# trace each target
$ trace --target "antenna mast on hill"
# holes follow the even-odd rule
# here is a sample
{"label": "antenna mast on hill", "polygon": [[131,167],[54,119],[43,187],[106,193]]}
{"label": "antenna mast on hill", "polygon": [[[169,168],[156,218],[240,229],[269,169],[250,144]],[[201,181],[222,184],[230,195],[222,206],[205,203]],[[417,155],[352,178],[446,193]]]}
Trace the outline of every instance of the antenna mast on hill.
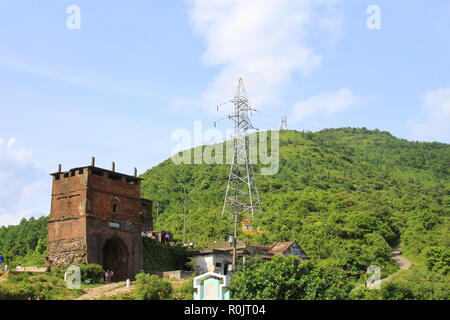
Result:
{"label": "antenna mast on hill", "polygon": [[233,146],[234,150],[233,155],[233,159],[231,164],[228,182],[222,210],[222,217],[227,214],[234,217],[233,260],[233,271],[235,270],[236,262],[237,227],[241,216],[246,215],[253,217],[256,211],[261,212],[260,200],[254,176],[253,167],[249,160],[249,130],[255,129],[252,124],[250,118],[251,113],[255,110],[250,107],[242,79],[239,79],[239,83],[233,101],[234,109],[233,113],[227,116],[235,124],[234,129]]}

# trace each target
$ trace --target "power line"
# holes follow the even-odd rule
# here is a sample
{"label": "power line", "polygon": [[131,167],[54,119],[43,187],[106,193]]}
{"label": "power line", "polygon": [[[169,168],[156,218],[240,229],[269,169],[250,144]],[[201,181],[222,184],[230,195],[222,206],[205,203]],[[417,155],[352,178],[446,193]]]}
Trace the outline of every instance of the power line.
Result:
{"label": "power line", "polygon": [[446,282],[450,281],[450,279],[430,279],[414,278],[405,278],[406,280],[413,281],[425,281],[442,282]]}

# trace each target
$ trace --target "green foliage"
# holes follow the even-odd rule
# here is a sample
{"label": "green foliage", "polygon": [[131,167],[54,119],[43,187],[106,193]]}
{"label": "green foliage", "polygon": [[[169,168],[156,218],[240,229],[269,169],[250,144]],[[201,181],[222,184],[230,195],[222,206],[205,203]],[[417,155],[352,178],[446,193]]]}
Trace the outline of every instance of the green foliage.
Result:
{"label": "green foliage", "polygon": [[360,300],[448,300],[449,294],[450,275],[443,275],[442,273],[429,271],[427,267],[423,265],[418,264],[413,266],[408,270],[402,271],[391,279],[383,283],[380,290],[374,290],[362,289],[356,290],[351,293],[351,298]]}
{"label": "green foliage", "polygon": [[132,292],[125,292],[127,293],[122,293],[110,296],[104,296],[97,299],[95,300],[135,300],[135,297],[134,297]]}
{"label": "green foliage", "polygon": [[293,256],[277,256],[269,261],[263,261],[255,259],[246,262],[244,269],[234,275],[231,287],[232,295],[233,299],[244,300],[313,300],[345,299],[347,298],[352,287],[349,283],[347,275],[342,272],[319,267],[314,263],[310,261],[305,261],[301,262]]}
{"label": "green foliage", "polygon": [[30,300],[45,299],[48,292],[52,289],[51,285],[42,283],[34,284],[30,284],[16,285],[5,283],[0,283],[0,300]]}
{"label": "green foliage", "polygon": [[160,243],[155,240],[147,238],[143,238],[144,271],[149,272],[160,272],[185,269],[185,265],[188,261],[188,259],[192,254],[189,250],[180,246],[170,246],[166,244]]}
{"label": "green foliage", "polygon": [[194,291],[193,284],[193,278],[191,278],[182,285],[176,288],[173,293],[172,298],[174,300],[193,300]]}
{"label": "green foliage", "polygon": [[135,287],[133,294],[136,300],[165,300],[170,299],[173,291],[172,287],[170,282],[164,280],[155,275],[141,273],[136,276]]}
{"label": "green foliage", "polygon": [[33,218],[27,219],[22,219],[19,225],[6,227],[4,226],[0,227],[0,251],[4,256],[8,265],[13,266],[20,264],[22,266],[43,266],[45,262],[45,254],[47,242],[47,217],[42,217],[38,219]]}
{"label": "green foliage", "polygon": [[443,274],[448,274],[450,271],[450,249],[442,246],[434,246],[432,247],[428,247],[425,249],[423,254],[425,258],[425,262],[428,270],[436,272]]}
{"label": "green foliage", "polygon": [[82,290],[71,290],[67,289],[66,284],[62,278],[49,273],[42,274],[21,272],[10,272],[7,281],[0,283],[0,300],[62,300],[70,299],[78,296],[82,294]]}
{"label": "green foliage", "polygon": [[91,280],[93,284],[94,283],[101,283],[103,279],[105,271],[104,271],[102,266],[95,264],[82,264],[81,266],[80,264],[81,277],[82,281],[89,280]]}
{"label": "green foliage", "polygon": [[414,297],[413,293],[408,283],[405,286],[405,283],[391,281],[382,286],[382,288],[381,293],[384,299],[387,300],[410,300],[414,298]]}
{"label": "green foliage", "polygon": [[[397,268],[390,258],[390,248],[402,240],[406,253],[417,257],[425,247],[435,245],[450,246],[450,208],[448,164],[450,160],[450,146],[446,144],[411,142],[395,138],[391,134],[377,130],[343,128],[323,130],[317,133],[292,131],[280,131],[280,171],[274,176],[255,175],[264,212],[253,220],[253,226],[262,228],[266,232],[257,236],[239,236],[241,240],[253,243],[266,244],[275,242],[296,240],[309,256],[315,259],[336,259],[335,265],[346,271],[364,272],[370,264],[378,264],[384,273],[393,273]],[[220,217],[229,169],[228,165],[176,165],[169,159],[143,174],[142,192],[144,196],[158,203],[158,217],[155,228],[172,231],[176,239],[183,241],[183,199],[189,199],[186,227],[186,241],[193,241],[200,247],[214,241],[224,241],[232,231],[231,221]],[[255,166],[256,174],[261,166]]]}
{"label": "green foliage", "polygon": [[[449,283],[450,279],[439,281],[436,279],[424,280],[426,279],[408,280],[408,278],[400,278],[383,284],[381,290],[376,290],[380,296],[379,299],[388,300],[448,300],[449,296]],[[427,275],[431,277],[431,274]]]}

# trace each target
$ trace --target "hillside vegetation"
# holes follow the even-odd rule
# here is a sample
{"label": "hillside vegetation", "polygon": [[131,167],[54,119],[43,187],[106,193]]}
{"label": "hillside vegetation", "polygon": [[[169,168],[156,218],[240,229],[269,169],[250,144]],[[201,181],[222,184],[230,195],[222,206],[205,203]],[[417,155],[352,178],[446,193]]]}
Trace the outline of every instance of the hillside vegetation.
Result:
{"label": "hillside vegetation", "polygon": [[5,257],[5,262],[9,264],[10,268],[17,265],[26,266],[43,266],[45,262],[45,251],[47,247],[47,217],[42,217],[37,219],[33,218],[27,219],[23,218],[19,225],[11,226],[4,226],[0,227],[0,253]]}
{"label": "hillside vegetation", "polygon": [[[261,227],[265,232],[256,236],[239,236],[244,240],[259,244],[296,240],[308,255],[324,266],[358,274],[365,272],[370,264],[382,266],[383,276],[396,271],[397,267],[390,257],[391,246],[403,242],[403,252],[417,261],[436,277],[448,275],[450,239],[450,181],[449,177],[450,145],[441,143],[412,142],[396,138],[389,133],[376,130],[343,128],[324,130],[317,132],[280,131],[280,170],[276,175],[270,176],[255,175],[264,212],[253,219],[253,225]],[[186,220],[186,241],[193,241],[201,247],[212,241],[224,241],[232,231],[231,219],[220,217],[229,169],[229,165],[176,165],[169,159],[145,173],[142,190],[144,197],[154,200],[158,208],[157,228],[173,231],[176,239],[183,241],[184,199],[188,200]]]}

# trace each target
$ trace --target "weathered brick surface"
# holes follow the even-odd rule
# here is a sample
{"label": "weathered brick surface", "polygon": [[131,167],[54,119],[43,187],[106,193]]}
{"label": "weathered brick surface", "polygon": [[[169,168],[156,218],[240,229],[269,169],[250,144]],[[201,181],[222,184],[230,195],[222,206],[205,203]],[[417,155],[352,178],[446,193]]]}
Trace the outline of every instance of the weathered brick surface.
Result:
{"label": "weathered brick surface", "polygon": [[67,266],[73,263],[83,262],[99,264],[114,271],[116,281],[132,277],[143,268],[141,232],[152,229],[151,202],[140,198],[140,179],[133,177],[90,166],[82,168],[73,169],[68,172],[52,174],[53,178],[51,213],[48,231],[48,239],[47,262],[50,267],[59,266]]}
{"label": "weathered brick surface", "polygon": [[48,252],[52,254],[47,255],[47,262],[50,266],[55,267],[62,267],[67,266],[73,264],[79,264],[85,262],[87,258],[86,242],[84,238],[75,238],[71,239],[66,239],[56,240],[48,243]]}

